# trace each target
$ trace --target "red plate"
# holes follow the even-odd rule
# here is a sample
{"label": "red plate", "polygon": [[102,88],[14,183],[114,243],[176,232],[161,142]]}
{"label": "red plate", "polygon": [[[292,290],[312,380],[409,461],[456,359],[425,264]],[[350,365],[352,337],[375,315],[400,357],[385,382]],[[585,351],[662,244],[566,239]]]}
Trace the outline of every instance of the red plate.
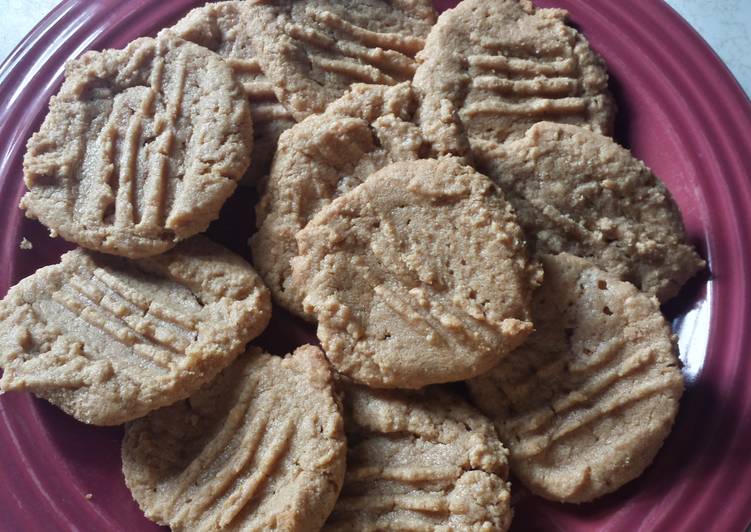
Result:
{"label": "red plate", "polygon": [[[681,208],[691,238],[709,260],[711,275],[690,284],[680,298],[665,308],[678,333],[688,386],[676,427],[655,462],[642,477],[597,503],[575,506],[548,503],[516,489],[514,530],[743,530],[751,519],[751,462],[748,457],[751,444],[751,340],[749,332],[751,253],[745,246],[751,239],[751,189],[746,170],[751,167],[751,104],[725,68],[706,45],[668,6],[656,0],[544,0],[544,5],[569,8],[573,20],[608,62],[613,90],[619,101],[618,139],[648,163],[669,186]],[[25,142],[43,120],[48,99],[59,86],[64,62],[88,49],[121,47],[140,35],[152,35],[199,3],[191,0],[65,0],[32,31],[0,69],[0,228],[0,294],[40,266],[56,262],[67,243],[50,239],[41,225],[25,219],[16,207],[23,190],[21,164]],[[159,528],[145,520],[125,488],[120,470],[120,430],[86,426],[26,394],[9,394],[0,399],[0,486],[0,522],[3,530],[148,530]],[[226,227],[247,227],[246,231],[225,232],[220,224],[212,227],[212,235],[245,254],[250,195],[242,190],[225,209]],[[279,352],[307,336],[299,323],[278,311],[264,342]],[[25,236],[34,243],[33,251],[19,251],[19,241]],[[444,8],[454,2],[439,2]]]}

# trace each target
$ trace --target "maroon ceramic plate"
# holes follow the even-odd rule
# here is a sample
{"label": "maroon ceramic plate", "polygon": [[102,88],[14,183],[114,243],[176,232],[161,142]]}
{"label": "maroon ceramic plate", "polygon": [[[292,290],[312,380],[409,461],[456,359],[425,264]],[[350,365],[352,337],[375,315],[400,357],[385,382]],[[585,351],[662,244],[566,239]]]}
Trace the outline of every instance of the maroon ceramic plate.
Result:
{"label": "maroon ceramic plate", "polygon": [[[655,462],[642,477],[597,503],[578,506],[550,504],[516,489],[515,530],[743,530],[751,519],[751,385],[751,348],[749,306],[751,191],[747,171],[751,166],[751,104],[714,54],[670,8],[657,0],[544,0],[544,5],[569,8],[572,19],[609,63],[613,90],[619,102],[618,140],[644,159],[669,186],[681,208],[690,237],[709,261],[711,273],[690,283],[679,298],[664,308],[678,333],[688,386],[676,427]],[[40,266],[56,262],[67,243],[51,239],[39,224],[24,219],[17,207],[23,189],[21,165],[25,142],[42,121],[48,99],[59,86],[64,62],[88,49],[122,47],[137,36],[152,35],[202,1],[183,0],[65,0],[36,27],[0,68],[0,254],[0,294]],[[124,485],[120,469],[120,428],[105,429],[86,426],[26,394],[10,394],[0,398],[0,529],[5,530],[156,530],[142,515]],[[212,226],[212,235],[241,252],[252,222],[246,219],[252,197],[242,190],[224,210],[225,223]],[[262,341],[278,353],[306,337],[304,328],[280,311]],[[23,236],[35,245],[29,252],[18,249]],[[455,2],[439,2],[443,8]]]}

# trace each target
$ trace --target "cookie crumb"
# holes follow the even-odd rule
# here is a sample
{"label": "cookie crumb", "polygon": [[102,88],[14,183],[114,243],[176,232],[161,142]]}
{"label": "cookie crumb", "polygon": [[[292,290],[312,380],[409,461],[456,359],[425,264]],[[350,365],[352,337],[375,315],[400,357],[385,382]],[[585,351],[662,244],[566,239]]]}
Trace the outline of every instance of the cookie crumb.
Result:
{"label": "cookie crumb", "polygon": [[23,250],[29,250],[33,249],[33,244],[25,237],[23,237],[20,243],[19,248]]}

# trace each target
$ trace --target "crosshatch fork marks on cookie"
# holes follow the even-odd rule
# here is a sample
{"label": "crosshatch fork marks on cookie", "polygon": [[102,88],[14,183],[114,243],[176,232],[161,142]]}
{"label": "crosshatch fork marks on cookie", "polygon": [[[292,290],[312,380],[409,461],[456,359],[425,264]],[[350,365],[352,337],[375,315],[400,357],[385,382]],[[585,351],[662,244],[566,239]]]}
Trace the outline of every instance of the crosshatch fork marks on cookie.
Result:
{"label": "crosshatch fork marks on cookie", "polygon": [[[100,268],[95,268],[87,280],[79,274],[74,274],[48,293],[49,300],[59,305],[58,311],[53,311],[42,295],[32,306],[35,317],[64,330],[77,320],[81,320],[90,326],[86,332],[96,335],[97,339],[90,337],[83,341],[93,344],[93,349],[103,358],[117,370],[130,363],[142,365],[146,362],[148,368],[158,374],[175,370],[186,349],[197,337],[197,318],[195,313],[200,305],[189,314],[185,314],[176,308],[151,300],[129,288],[118,277],[116,273],[110,273]],[[111,339],[121,344],[118,357],[112,357],[112,351],[100,348]],[[53,388],[57,379],[51,372],[46,386]],[[91,356],[90,350],[80,352],[85,356]],[[126,352],[135,355],[135,359],[125,356]],[[42,381],[37,377],[36,385],[41,387]],[[185,295],[192,297],[188,291],[184,290]]]}
{"label": "crosshatch fork marks on cookie", "polygon": [[[607,73],[601,60],[590,48],[585,38],[566,23],[566,11],[553,9],[536,9],[530,2],[465,0],[454,9],[443,13],[427,39],[413,83],[425,96],[421,122],[437,139],[446,128],[457,127],[466,131],[474,154],[486,149],[485,142],[501,143],[519,137],[534,123],[544,120],[578,124],[609,134],[615,107],[607,90]],[[464,154],[465,146],[438,143],[438,153]],[[452,124],[457,119],[447,115],[446,104],[457,114],[459,124]]]}
{"label": "crosshatch fork marks on cookie", "polygon": [[[132,87],[114,95],[108,117],[96,143],[87,148],[91,150],[80,162],[76,174],[83,174],[85,164],[99,166],[100,183],[79,179],[74,195],[75,203],[69,208],[70,217],[84,211],[87,222],[93,224],[101,223],[133,228],[136,232],[147,235],[156,235],[165,230],[173,208],[177,190],[176,184],[166,183],[170,172],[169,164],[179,141],[175,136],[178,118],[181,113],[186,80],[186,66],[184,57],[178,59],[170,86],[165,86],[164,61],[163,57],[155,57],[149,78],[150,87]],[[184,143],[189,146],[193,140],[189,137]],[[166,106],[159,102],[163,98]]]}
{"label": "crosshatch fork marks on cookie", "polygon": [[266,530],[272,528],[287,530],[318,529],[333,506],[344,476],[346,446],[339,404],[334,397],[331,372],[321,350],[305,345],[283,359],[253,348],[194,396],[127,425],[123,448],[123,468],[126,482],[147,516],[176,530],[214,530],[221,529]]}
{"label": "crosshatch fork marks on cookie", "polygon": [[389,529],[412,530],[505,530],[510,522],[509,487],[506,481],[507,470],[506,453],[490,422],[446,389],[428,388],[420,392],[380,392],[349,384],[344,388],[345,418],[347,425],[349,451],[346,476],[340,497],[324,530],[378,530]]}
{"label": "crosshatch fork marks on cookie", "polygon": [[480,408],[492,418],[501,436],[510,447],[512,469],[529,488],[545,497],[566,502],[584,502],[612,491],[641,473],[651,461],[669,430],[675,416],[683,385],[670,329],[661,314],[656,300],[579,258],[562,254],[542,257],[545,268],[545,282],[533,300],[533,318],[537,329],[523,346],[486,375],[469,381],[471,393]]}
{"label": "crosshatch fork marks on cookie", "polygon": [[[469,91],[460,115],[466,124],[476,117],[489,116],[531,116],[578,115],[582,120],[586,119],[587,100],[584,96],[580,80],[571,76],[577,76],[578,62],[571,48],[563,47],[563,55],[555,55],[549,58],[537,57],[539,51],[513,56],[508,52],[501,52],[513,48],[513,43],[497,43],[498,52],[494,55],[471,55],[467,57],[471,82]],[[470,136],[473,129],[470,125]]]}
{"label": "crosshatch fork marks on cookie", "polygon": [[252,140],[251,114],[241,89],[235,82],[230,67],[210,51],[166,33],[158,39],[140,38],[123,50],[88,52],[66,67],[66,79],[59,93],[50,102],[50,111],[41,128],[29,142],[23,169],[28,190],[21,203],[28,217],[37,218],[60,236],[87,248],[136,259],[166,251],[179,241],[203,230],[213,220],[247,168]]}
{"label": "crosshatch fork marks on cookie", "polygon": [[375,84],[392,84],[411,79],[416,67],[414,56],[424,45],[424,41],[420,38],[392,33],[373,32],[349,22],[329,11],[317,12],[313,9],[307,9],[306,14],[310,20],[320,23],[334,33],[333,38],[319,31],[313,25],[289,24],[286,28],[287,33],[294,39],[315,49],[309,55],[313,64],[326,71],[348,77],[355,81],[369,82]]}
{"label": "crosshatch fork marks on cookie", "polygon": [[154,301],[144,305],[137,295],[113,287],[117,282],[117,278],[99,268],[88,281],[74,275],[58,292],[52,292],[51,298],[72,313],[103,332],[108,334],[115,340],[132,349],[135,354],[145,357],[164,369],[173,369],[177,359],[184,355],[184,351],[197,337],[197,317],[185,314]]}
{"label": "crosshatch fork marks on cookie", "polygon": [[30,391],[51,402],[83,422],[101,425],[119,424],[188,396],[229,364],[248,342],[264,329],[270,317],[270,298],[258,275],[239,257],[202,237],[194,237],[157,258],[134,261],[78,249],[63,255],[61,263],[43,268],[11,289],[0,305],[0,363],[4,370],[1,386],[4,391]]}
{"label": "crosshatch fork marks on cookie", "polygon": [[312,113],[322,112],[327,104],[341,96],[352,83],[393,84],[411,79],[417,67],[415,56],[424,47],[424,40],[435,18],[430,2],[420,1],[402,4],[372,0],[337,2],[318,0],[302,3],[278,1],[248,5],[248,19],[253,41],[262,69],[273,84],[278,98],[293,114],[299,122]]}

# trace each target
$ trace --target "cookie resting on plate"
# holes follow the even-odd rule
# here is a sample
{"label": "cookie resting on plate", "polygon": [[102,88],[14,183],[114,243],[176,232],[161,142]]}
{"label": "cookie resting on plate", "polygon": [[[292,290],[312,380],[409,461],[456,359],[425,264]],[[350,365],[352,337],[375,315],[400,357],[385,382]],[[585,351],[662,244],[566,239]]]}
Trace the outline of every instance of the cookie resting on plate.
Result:
{"label": "cookie resting on plate", "polygon": [[576,126],[553,123],[541,123],[532,127],[521,139],[498,146],[477,159],[484,172],[501,188],[514,209],[529,241],[532,255],[566,252],[591,260],[599,266],[665,301],[676,295],[685,282],[706,265],[687,238],[678,208],[664,184],[640,161],[610,138]]}
{"label": "cookie resting on plate", "polygon": [[523,341],[532,330],[528,309],[532,290],[539,280],[539,270],[527,262],[524,238],[513,212],[493,183],[454,157],[394,163],[367,178],[364,183],[325,206],[297,236],[300,255],[292,260],[294,282],[305,292],[304,308],[318,319],[317,333],[327,356],[338,371],[361,383],[378,388],[418,388],[430,384],[460,380],[486,372]]}
{"label": "cookie resting on plate", "polygon": [[131,260],[79,249],[64,254],[59,264],[42,268],[13,287],[0,304],[0,364],[4,371],[0,384],[1,391],[28,391],[45,399],[81,421],[97,425],[120,424],[187,397],[233,361],[249,341],[263,332],[271,316],[270,295],[259,277],[242,258],[198,235],[162,255],[148,259]]}
{"label": "cookie resting on plate", "polygon": [[509,447],[511,471],[531,491],[546,498],[564,502],[586,502],[611,492],[640,475],[652,461],[672,428],[684,386],[674,338],[656,300],[582,259],[566,254],[543,257],[545,280],[533,297],[532,315],[536,330],[521,347],[504,359],[489,373],[469,381],[471,395],[478,407],[494,421],[502,441]]}
{"label": "cookie resting on plate", "polygon": [[219,56],[200,46],[169,35],[157,39],[139,38],[123,49],[89,52],[67,64],[65,80],[58,94],[50,100],[49,112],[38,132],[29,140],[24,160],[24,178],[28,191],[20,202],[28,217],[36,219],[67,240],[93,250],[133,258],[155,255],[173,247],[177,242],[204,231],[215,218],[248,167],[253,138],[251,114],[246,99],[231,70]]}
{"label": "cookie resting on plate", "polygon": [[585,37],[565,23],[567,14],[563,9],[538,9],[528,0],[463,0],[456,8],[445,11],[429,34],[425,47],[418,57],[420,65],[414,77],[415,87],[424,97],[419,121],[438,153],[460,154],[469,147],[444,142],[463,140],[461,135],[445,133],[459,130],[465,132],[473,152],[482,152],[486,141],[497,143],[520,137],[534,123],[544,120],[582,125],[606,134],[611,134],[615,111],[615,104],[607,89],[608,76],[604,63],[590,47]]}
{"label": "cookie resting on plate", "polygon": [[333,507],[343,482],[346,457],[346,443],[340,406],[334,394],[330,366],[318,348],[304,346],[283,358],[269,355],[256,348],[241,356],[215,380],[190,398],[127,425],[122,450],[124,478],[135,499],[148,517],[161,524],[167,524],[175,531],[244,530],[267,530],[304,531],[320,529]]}

